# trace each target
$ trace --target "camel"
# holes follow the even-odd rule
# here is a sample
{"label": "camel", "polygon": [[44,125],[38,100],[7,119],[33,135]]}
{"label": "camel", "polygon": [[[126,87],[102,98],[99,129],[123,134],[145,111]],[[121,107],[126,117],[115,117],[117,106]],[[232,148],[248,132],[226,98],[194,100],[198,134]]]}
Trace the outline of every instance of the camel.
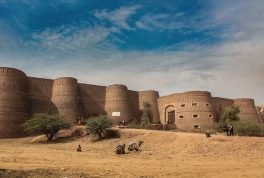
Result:
{"label": "camel", "polygon": [[116,148],[116,154],[125,154],[125,144],[119,144]]}
{"label": "camel", "polygon": [[130,151],[135,151],[133,150],[138,151],[139,151],[140,146],[145,142],[140,140],[138,143],[138,144],[134,142],[129,142],[128,149]]}

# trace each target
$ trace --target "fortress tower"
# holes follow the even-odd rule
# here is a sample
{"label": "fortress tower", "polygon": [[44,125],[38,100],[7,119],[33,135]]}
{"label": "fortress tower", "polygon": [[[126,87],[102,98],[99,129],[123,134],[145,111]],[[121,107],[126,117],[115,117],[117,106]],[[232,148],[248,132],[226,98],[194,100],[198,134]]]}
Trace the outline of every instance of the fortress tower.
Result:
{"label": "fortress tower", "polygon": [[127,87],[123,85],[115,84],[116,85],[111,85],[106,88],[106,92],[105,109],[106,112],[108,117],[112,119],[115,124],[119,123],[117,122],[123,120],[127,122],[133,119],[133,116],[131,107],[131,103],[129,99],[128,91]]}
{"label": "fortress tower", "polygon": [[23,124],[25,120],[29,117],[30,111],[30,103],[28,93],[29,90],[28,81],[26,74],[19,70],[5,67],[0,67],[0,138],[13,137],[19,137],[23,136],[21,124]]}
{"label": "fortress tower", "polygon": [[160,121],[158,107],[158,103],[159,93],[157,91],[151,90],[149,91],[140,91],[139,94],[139,109],[142,111],[144,108],[144,103],[149,103],[151,106],[151,108],[153,112],[153,123],[159,123]]}
{"label": "fortress tower", "polygon": [[176,127],[183,130],[189,130],[198,129],[202,127],[204,128],[211,127],[216,118],[215,110],[213,106],[212,101],[211,93],[204,91],[191,91],[189,92],[174,94],[170,95],[159,98],[159,107],[161,122],[169,124],[176,124]]}
{"label": "fortress tower", "polygon": [[80,103],[78,87],[76,79],[67,77],[63,77],[65,78],[61,78],[54,80],[53,85],[52,96],[51,100],[54,104],[57,107],[52,111],[55,113],[57,112],[64,116],[65,118],[66,119],[72,123],[76,123],[78,116],[79,118],[79,103]]}
{"label": "fortress tower", "polygon": [[178,110],[177,113],[176,126],[184,130],[198,129],[202,127],[203,128],[211,128],[213,123],[216,119],[216,115],[213,106],[212,102],[211,93],[210,92],[202,91],[192,91],[190,92],[186,92],[180,95],[178,101],[177,106]]}
{"label": "fortress tower", "polygon": [[240,117],[241,121],[251,121],[259,123],[259,117],[257,113],[256,107],[253,99],[243,98],[239,99],[235,99],[234,101],[234,105],[239,106],[240,112],[238,116]]}

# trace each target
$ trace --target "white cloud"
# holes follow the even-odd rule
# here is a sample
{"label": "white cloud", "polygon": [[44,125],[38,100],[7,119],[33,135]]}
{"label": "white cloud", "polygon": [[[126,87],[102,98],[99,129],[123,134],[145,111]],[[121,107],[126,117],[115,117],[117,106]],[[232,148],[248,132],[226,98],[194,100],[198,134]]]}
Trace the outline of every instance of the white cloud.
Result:
{"label": "white cloud", "polygon": [[[211,19],[203,21],[200,26],[207,23],[208,26],[219,25],[224,25],[223,43],[205,46],[198,46],[193,44],[181,51],[175,51],[163,49],[152,51],[120,51],[111,46],[104,49],[101,48],[101,43],[105,43],[107,37],[112,34],[118,32],[120,28],[129,30],[132,28],[127,22],[128,18],[134,13],[138,7],[130,10],[123,8],[112,11],[105,10],[96,12],[98,18],[110,20],[116,27],[108,28],[99,25],[89,28],[62,27],[55,29],[47,29],[42,32],[33,34],[34,45],[40,45],[54,51],[59,50],[67,52],[72,50],[76,53],[67,56],[58,62],[53,62],[57,57],[53,57],[53,53],[48,53],[44,55],[30,56],[6,56],[0,53],[0,61],[3,66],[7,66],[19,68],[26,72],[29,75],[38,77],[55,78],[65,76],[71,76],[77,78],[79,82],[103,85],[107,85],[115,83],[122,83],[127,85],[129,89],[139,90],[154,89],[160,91],[161,95],[190,90],[206,90],[211,91],[214,96],[235,98],[240,97],[246,97],[255,98],[257,104],[264,103],[264,97],[263,93],[264,83],[264,79],[263,70],[264,62],[263,58],[264,54],[264,14],[262,13],[263,1],[255,1],[251,4],[247,2],[231,5],[228,0],[226,3],[216,4],[216,8],[211,13]],[[166,20],[168,15],[164,14],[152,17],[145,15],[146,20],[141,20],[142,24],[136,24],[138,28],[150,30],[154,28],[175,28],[169,25],[166,27]],[[100,44],[100,49],[95,47]],[[87,53],[80,52],[87,50]],[[124,17],[119,15],[124,13]]]}
{"label": "white cloud", "polygon": [[96,48],[100,43],[102,47],[104,45],[101,43],[107,44],[106,40],[109,35],[119,30],[113,27],[111,28],[107,28],[97,25],[99,26],[83,28],[78,28],[71,26],[62,26],[58,28],[49,29],[49,28],[43,31],[35,33],[32,36],[32,40],[30,45],[38,46],[54,51],[73,51],[80,52],[86,49],[92,48]]}
{"label": "white cloud", "polygon": [[118,9],[112,10],[114,11],[104,10],[96,11],[94,15],[99,19],[102,20],[106,20],[112,23],[117,27],[121,29],[130,30],[131,30],[134,28],[130,26],[127,21],[128,21],[129,18],[136,13],[136,11],[141,7],[137,5],[134,6],[122,7]]}
{"label": "white cloud", "polygon": [[185,27],[185,25],[183,21],[178,19],[179,16],[182,16],[182,13],[178,13],[174,15],[164,14],[148,14],[144,15],[141,19],[136,22],[136,24],[137,28],[146,30],[150,30],[161,29],[159,30],[168,29],[172,30],[175,29],[180,29]]}

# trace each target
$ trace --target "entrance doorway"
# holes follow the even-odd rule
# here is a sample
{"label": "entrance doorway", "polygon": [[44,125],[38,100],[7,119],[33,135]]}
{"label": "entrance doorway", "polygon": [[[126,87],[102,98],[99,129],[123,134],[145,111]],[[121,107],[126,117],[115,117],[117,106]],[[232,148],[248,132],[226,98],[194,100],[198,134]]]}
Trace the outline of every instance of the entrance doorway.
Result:
{"label": "entrance doorway", "polygon": [[175,107],[172,105],[170,105],[166,107],[165,110],[165,118],[164,122],[165,121],[164,123],[169,124],[175,124],[176,115],[175,117],[176,113],[175,112]]}
{"label": "entrance doorway", "polygon": [[168,124],[175,124],[175,110],[173,111],[168,112]]}

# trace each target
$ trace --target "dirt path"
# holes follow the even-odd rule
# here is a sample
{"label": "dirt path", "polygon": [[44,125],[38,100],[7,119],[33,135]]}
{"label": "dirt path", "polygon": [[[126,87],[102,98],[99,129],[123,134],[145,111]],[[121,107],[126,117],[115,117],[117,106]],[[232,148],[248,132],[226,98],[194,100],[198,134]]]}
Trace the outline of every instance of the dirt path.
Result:
{"label": "dirt path", "polygon": [[[35,138],[9,139],[0,139],[0,176],[4,177],[18,175],[32,177],[80,177],[81,174],[85,177],[183,177],[257,177],[261,178],[264,177],[264,138],[250,137],[228,137],[220,135],[214,135],[210,138],[206,138],[203,134],[182,133],[170,132],[126,129],[128,130],[122,130],[121,138],[102,141],[92,143],[86,137],[77,140],[64,143],[55,143],[51,144],[39,143],[30,143]],[[119,156],[115,155],[114,150],[115,146],[119,143],[128,143],[129,139],[136,141],[141,140],[145,141],[141,152],[134,152]],[[76,152],[76,147],[80,143],[84,151],[80,153]]]}

